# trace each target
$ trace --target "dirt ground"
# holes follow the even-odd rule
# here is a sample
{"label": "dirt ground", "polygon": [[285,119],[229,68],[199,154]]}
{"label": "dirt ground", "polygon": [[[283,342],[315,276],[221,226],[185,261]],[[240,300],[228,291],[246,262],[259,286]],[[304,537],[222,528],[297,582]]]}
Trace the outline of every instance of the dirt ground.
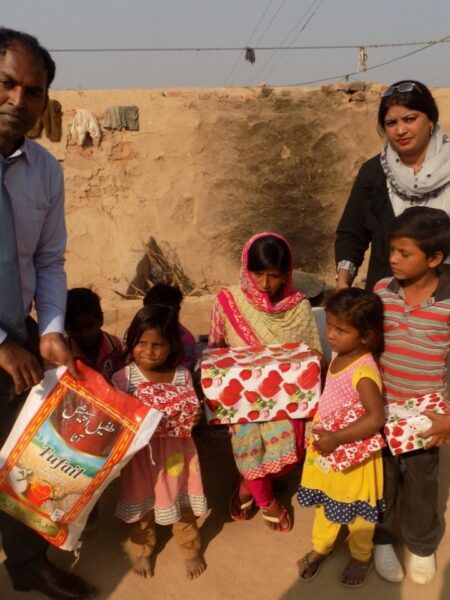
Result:
{"label": "dirt ground", "polygon": [[[263,600],[320,600],[331,597],[335,600],[353,599],[414,600],[448,600],[450,596],[450,531],[445,532],[437,554],[438,572],[434,581],[428,586],[419,586],[407,580],[400,584],[390,584],[382,580],[373,570],[365,587],[352,591],[340,586],[337,579],[348,558],[348,552],[342,535],[335,557],[324,566],[318,578],[310,583],[299,582],[294,562],[310,549],[310,534],[313,510],[299,507],[295,495],[299,472],[293,473],[286,482],[288,488],[279,495],[292,509],[295,521],[293,530],[286,534],[273,533],[266,526],[258,512],[248,522],[232,522],[228,515],[228,501],[236,481],[236,474],[230,452],[229,438],[218,430],[200,428],[196,438],[202,463],[205,487],[211,509],[202,523],[201,532],[208,566],[206,572],[195,582],[186,581],[183,564],[169,529],[160,527],[155,566],[155,574],[152,579],[140,580],[130,572],[120,544],[125,534],[125,527],[113,517],[113,511],[117,495],[117,480],[108,488],[100,502],[100,519],[97,529],[85,536],[80,559],[74,570],[99,588],[98,600],[126,600],[137,598],[156,600],[239,600],[243,598]],[[450,447],[442,451],[440,482],[441,487],[440,512],[450,518],[450,511],[446,510],[450,478]],[[0,599],[5,600],[45,600],[40,593],[14,593],[4,568],[0,567]],[[51,559],[60,566],[68,567],[73,559],[72,554],[51,549]]]}

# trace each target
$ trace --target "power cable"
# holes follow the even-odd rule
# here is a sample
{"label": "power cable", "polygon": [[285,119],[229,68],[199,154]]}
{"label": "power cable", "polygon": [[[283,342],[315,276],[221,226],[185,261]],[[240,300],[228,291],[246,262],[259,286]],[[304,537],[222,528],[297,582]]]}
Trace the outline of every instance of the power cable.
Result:
{"label": "power cable", "polygon": [[[400,56],[367,68],[365,72],[370,71],[395,62],[427,49],[438,44],[450,42],[450,34],[438,40],[425,41],[372,44],[365,43],[363,44],[299,46],[281,46],[275,47],[271,46],[263,47],[256,46],[252,48],[259,51],[270,50],[280,51],[297,50],[318,50],[359,49],[363,46],[366,48],[385,48],[402,47],[423,46],[418,49]],[[109,52],[113,53],[122,52],[208,52],[240,51],[245,52],[246,48],[238,47],[205,47],[201,48],[175,47],[167,48],[60,48],[50,49],[50,53],[96,53]],[[275,86],[277,87],[294,87],[308,85],[350,77],[360,74],[356,71],[319,79]]]}
{"label": "power cable", "polygon": [[[296,31],[299,26],[302,22],[305,17],[311,9],[312,6],[320,0],[313,0],[312,4],[310,4],[308,8],[303,12],[301,16],[297,21],[294,26],[282,40],[278,47],[279,48],[284,45],[290,37],[294,31]],[[261,74],[265,68],[272,59],[275,54],[276,50],[274,49],[269,57],[259,69],[255,76],[253,78],[251,82],[255,81],[258,77],[259,79]]]}
{"label": "power cable", "polygon": [[[311,9],[314,11],[310,14],[301,28],[296,34],[292,42],[296,41],[301,33],[303,32],[317,12],[324,0],[314,0],[308,8],[302,15],[293,28],[289,32],[282,41],[279,47],[283,45],[296,30]],[[264,70],[267,65],[268,65],[275,55],[275,50],[269,57],[256,74],[252,81],[252,82],[256,80]],[[274,69],[279,63],[287,51],[288,50],[284,50],[269,71],[266,76],[267,79]],[[317,5],[315,9],[313,5]]]}
{"label": "power cable", "polygon": [[[248,41],[246,47],[250,46],[251,41],[254,35],[264,18],[267,12],[274,1],[275,0],[269,0],[269,1],[266,7],[256,25]],[[224,86],[227,82],[231,76],[240,60],[242,58],[242,54],[239,54],[237,57],[235,62],[231,70],[225,79]],[[244,63],[242,63],[241,68],[242,68]],[[240,49],[244,51],[246,50]]]}
{"label": "power cable", "polygon": [[[80,53],[89,52],[93,53],[100,52],[196,52],[208,52],[245,51],[246,47],[175,47],[159,48],[153,47],[131,48],[58,48],[48,50],[53,53]],[[412,42],[372,44],[362,43],[347,45],[314,45],[292,46],[253,46],[254,51],[287,50],[313,50],[344,49],[375,48],[406,47],[416,46],[431,45],[450,42],[449,36],[440,40],[433,40]]]}
{"label": "power cable", "polygon": [[268,24],[256,43],[256,47],[260,43],[271,26],[280,12],[286,2],[286,0],[282,0],[282,1],[279,7]]}
{"label": "power cable", "polygon": [[260,18],[251,35],[247,43],[247,45],[250,45],[251,41],[257,30],[259,26],[263,20],[265,16],[272,4],[275,0],[270,0],[266,8]]}
{"label": "power cable", "polygon": [[[286,2],[286,0],[282,0],[282,1],[278,8],[275,12],[271,19],[256,43],[256,46],[260,43],[273,23],[280,12],[282,8]],[[240,69],[234,78],[230,81],[230,85],[233,85],[234,82],[240,74],[244,66],[243,62]]]}
{"label": "power cable", "polygon": [[[441,39],[428,43],[423,47],[400,56],[377,64],[367,68],[366,72],[395,62],[423,51],[437,44],[442,43],[450,42],[450,34]],[[330,77],[304,82],[279,85],[276,87],[293,87],[307,85],[340,79],[346,78],[360,74],[356,71],[350,73],[346,73]]]}

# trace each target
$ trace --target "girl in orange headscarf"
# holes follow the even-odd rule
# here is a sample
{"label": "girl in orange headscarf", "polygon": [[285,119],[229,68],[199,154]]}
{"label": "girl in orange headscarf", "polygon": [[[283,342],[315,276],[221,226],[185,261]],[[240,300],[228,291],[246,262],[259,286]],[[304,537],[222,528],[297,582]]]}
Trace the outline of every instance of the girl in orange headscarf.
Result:
{"label": "girl in orange headscarf", "polygon": [[[280,344],[290,342],[304,342],[313,349],[321,351],[321,346],[315,321],[309,302],[303,294],[294,291],[292,285],[292,260],[290,247],[282,236],[272,233],[261,233],[252,237],[243,248],[240,276],[240,284],[223,289],[217,295],[213,309],[209,342],[210,346],[243,346]],[[261,509],[263,517],[271,529],[281,532],[289,531],[291,527],[290,515],[274,496],[273,480],[289,471],[304,457],[304,424],[302,420],[287,420],[233,425],[231,431],[233,451],[237,467],[241,475],[240,485],[231,498],[230,510],[233,520],[244,520],[248,518],[254,502]]]}

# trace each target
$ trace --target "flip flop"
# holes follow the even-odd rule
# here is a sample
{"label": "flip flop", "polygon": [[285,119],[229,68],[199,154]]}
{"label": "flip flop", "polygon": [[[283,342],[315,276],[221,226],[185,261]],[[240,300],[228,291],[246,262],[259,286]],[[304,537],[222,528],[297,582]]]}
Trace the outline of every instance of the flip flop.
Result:
{"label": "flip flop", "polygon": [[[303,560],[304,566],[302,573],[299,574],[300,581],[305,582],[309,582],[314,580],[318,575],[320,570],[324,563],[328,561],[333,555],[334,551],[333,550],[321,559],[317,559],[312,561],[309,560],[309,556],[310,552],[305,555],[301,560]],[[314,569],[313,574],[308,578],[303,577],[304,572],[311,567]],[[297,564],[298,567],[298,561]]]}
{"label": "flip flop", "polygon": [[[282,509],[279,515],[275,516],[276,515],[267,514],[262,508],[261,512],[263,519],[267,521],[272,523],[276,523],[281,525],[281,529],[276,529],[270,528],[274,530],[273,531],[281,533],[285,533],[289,532],[292,528],[292,524],[290,516],[285,506],[280,505]],[[283,527],[283,522],[285,524]]]}
{"label": "flip flop", "polygon": [[233,520],[238,521],[248,520],[249,519],[254,502],[254,498],[253,497],[249,500],[245,502],[241,502],[239,495],[239,489],[236,489],[231,497],[229,505],[230,515]]}
{"label": "flip flop", "polygon": [[[366,563],[361,562],[355,563],[350,561],[346,566],[341,574],[339,579],[339,583],[343,586],[349,588],[357,588],[363,586],[366,582],[369,575],[373,567],[373,561]],[[346,583],[341,579],[347,576],[348,577],[357,576],[360,575],[364,577],[360,582],[355,584]]]}

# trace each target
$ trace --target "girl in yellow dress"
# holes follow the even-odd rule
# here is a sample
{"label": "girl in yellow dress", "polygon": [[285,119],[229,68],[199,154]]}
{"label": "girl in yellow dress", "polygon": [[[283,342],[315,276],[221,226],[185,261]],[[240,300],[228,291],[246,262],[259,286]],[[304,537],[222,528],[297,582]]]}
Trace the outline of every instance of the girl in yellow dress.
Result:
{"label": "girl in yellow dress", "polygon": [[[308,446],[298,497],[301,506],[315,506],[315,517],[312,532],[312,549],[297,564],[301,581],[310,581],[316,577],[322,564],[332,555],[334,544],[342,524],[347,524],[350,532],[349,543],[351,558],[340,578],[340,582],[346,587],[357,587],[364,583],[372,565],[373,535],[376,523],[383,508],[383,478],[381,450],[373,451],[364,459],[362,448],[381,446],[372,442],[379,440],[378,431],[384,423],[384,411],[381,390],[381,379],[376,360],[383,348],[383,311],[381,302],[376,295],[357,288],[346,288],[331,297],[326,307],[328,343],[336,355],[330,365]],[[352,443],[353,457],[358,456],[361,462],[344,470],[334,471],[328,458],[342,452],[343,444]],[[353,421],[351,414],[360,416]]]}

